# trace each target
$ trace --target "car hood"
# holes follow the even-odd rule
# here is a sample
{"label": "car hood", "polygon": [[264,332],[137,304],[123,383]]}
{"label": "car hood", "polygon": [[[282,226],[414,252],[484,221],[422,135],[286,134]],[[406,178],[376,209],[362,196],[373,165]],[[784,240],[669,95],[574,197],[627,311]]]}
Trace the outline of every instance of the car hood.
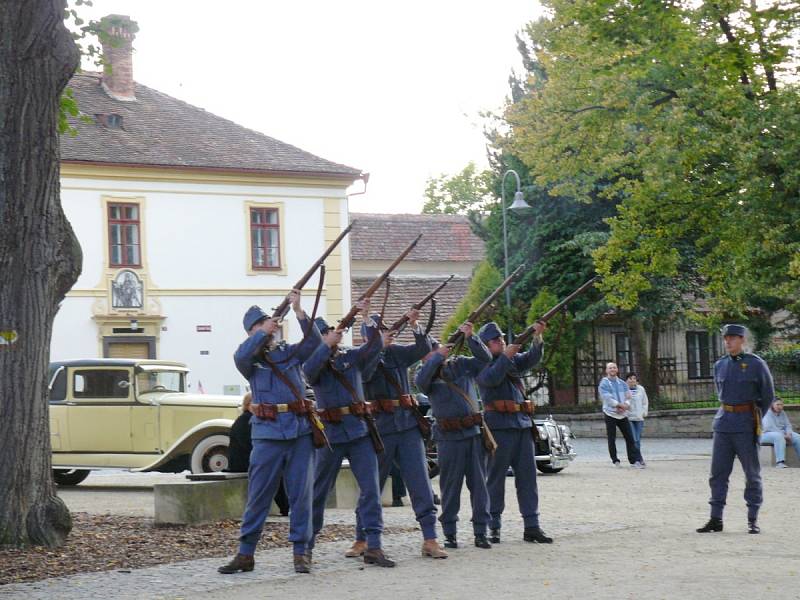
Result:
{"label": "car hood", "polygon": [[150,402],[156,403],[162,405],[170,405],[193,406],[234,408],[241,406],[242,402],[241,397],[237,396],[224,395],[195,394],[172,392],[163,392],[161,393],[148,393],[140,395],[140,400],[145,403]]}

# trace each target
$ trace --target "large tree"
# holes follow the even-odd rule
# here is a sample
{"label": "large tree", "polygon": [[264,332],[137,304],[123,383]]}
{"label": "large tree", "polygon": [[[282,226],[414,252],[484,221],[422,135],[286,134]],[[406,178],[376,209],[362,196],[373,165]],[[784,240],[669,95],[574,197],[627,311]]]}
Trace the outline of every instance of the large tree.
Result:
{"label": "large tree", "polygon": [[0,277],[0,415],[0,544],[41,544],[51,546],[62,543],[72,526],[68,508],[56,497],[51,475],[47,389],[47,372],[52,325],[60,303],[78,277],[82,262],[79,244],[60,206],[59,161],[59,136],[60,100],[64,89],[79,63],[79,50],[64,23],[65,0],[5,0],[0,7]]}
{"label": "large tree", "polygon": [[753,0],[624,2],[615,0],[544,0],[549,16],[529,26],[527,33],[536,58],[547,72],[547,85],[533,91],[507,111],[515,151],[553,193],[591,202],[599,195],[619,200],[618,215],[608,220],[612,235],[594,255],[610,301],[629,310],[642,304],[645,294],[666,279],[699,283],[719,316],[740,313],[749,307],[796,306],[800,293],[800,201],[800,106],[797,81],[800,2],[792,1],[757,2]]}

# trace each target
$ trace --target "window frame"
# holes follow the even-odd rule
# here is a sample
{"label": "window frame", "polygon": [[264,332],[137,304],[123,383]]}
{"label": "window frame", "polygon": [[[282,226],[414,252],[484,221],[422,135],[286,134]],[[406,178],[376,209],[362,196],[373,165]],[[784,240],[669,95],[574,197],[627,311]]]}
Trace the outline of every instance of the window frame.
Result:
{"label": "window frame", "polygon": [[[106,204],[106,216],[108,243],[107,251],[108,253],[108,264],[110,268],[116,269],[120,268],[141,269],[143,265],[142,239],[142,208],[140,203],[125,201],[117,201],[109,200]],[[125,207],[135,207],[137,211],[137,219],[127,219],[123,218],[115,219],[111,217],[111,211],[115,208],[119,208],[124,210]],[[124,249],[132,246],[136,246],[138,250],[138,262],[129,264],[125,262],[126,258],[126,253]],[[137,225],[138,243],[134,244],[128,242],[125,227],[133,224]],[[113,244],[112,228],[115,224],[120,226],[120,244]],[[122,250],[119,256],[124,260],[119,263],[114,263],[112,248],[118,245]]]}
{"label": "window frame", "polygon": [[[627,332],[613,332],[615,363],[616,361],[621,377],[627,372],[633,370],[633,354],[631,346],[630,337]],[[619,343],[620,339],[624,339],[624,347],[622,350]],[[622,356],[626,357],[626,361],[621,359]]]}
{"label": "window frame", "polygon": [[[273,272],[282,270],[282,255],[281,230],[282,224],[280,207],[252,204],[248,206],[249,239],[250,261],[250,267],[255,272]],[[277,242],[275,248],[277,259],[277,265],[260,266],[256,264],[256,249],[261,248],[268,251],[273,246],[255,246],[254,234],[255,230],[274,231]],[[265,221],[261,223],[255,223],[253,218],[255,213],[259,213],[265,216],[272,212],[275,216],[276,223],[272,224]],[[268,256],[267,252],[264,257]]]}
{"label": "window frame", "polygon": [[[690,380],[698,380],[711,379],[713,376],[713,351],[714,337],[707,331],[694,331],[685,331],[687,378]],[[705,346],[701,342],[705,338]],[[689,340],[695,340],[693,344]],[[702,354],[705,349],[705,356]]]}

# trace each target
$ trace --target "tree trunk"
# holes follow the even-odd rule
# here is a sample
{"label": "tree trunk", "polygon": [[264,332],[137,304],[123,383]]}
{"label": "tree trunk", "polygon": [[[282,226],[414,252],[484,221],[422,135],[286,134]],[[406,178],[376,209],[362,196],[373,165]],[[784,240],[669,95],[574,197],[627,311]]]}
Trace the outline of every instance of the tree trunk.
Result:
{"label": "tree trunk", "polygon": [[[634,316],[630,318],[630,338],[634,369],[638,374],[640,382],[651,396],[654,382],[650,379],[651,375],[651,366],[650,357],[645,340],[645,331],[643,319]],[[624,377],[623,372],[619,376]]]}
{"label": "tree trunk", "polygon": [[661,318],[656,316],[652,321],[650,348],[650,353],[649,366],[650,370],[648,377],[650,384],[646,389],[650,397],[658,397],[660,390],[660,384],[658,358],[659,354]]}
{"label": "tree trunk", "polygon": [[65,6],[64,0],[5,0],[0,7],[0,275],[3,281],[0,290],[0,483],[0,544],[54,546],[63,543],[71,528],[71,517],[65,505],[55,494],[51,473],[47,386],[47,372],[52,325],[60,303],[81,272],[81,250],[60,205],[58,120],[61,94],[79,63],[79,51],[63,22]]}

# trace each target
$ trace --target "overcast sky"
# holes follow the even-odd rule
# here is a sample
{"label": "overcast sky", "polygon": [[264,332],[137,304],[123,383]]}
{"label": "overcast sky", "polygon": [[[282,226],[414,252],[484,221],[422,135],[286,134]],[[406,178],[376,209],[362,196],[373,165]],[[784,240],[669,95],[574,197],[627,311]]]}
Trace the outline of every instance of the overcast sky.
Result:
{"label": "overcast sky", "polygon": [[[98,19],[107,14],[128,14],[141,27],[134,42],[134,77],[136,81],[318,155],[371,173],[366,194],[351,197],[351,210],[374,212],[420,212],[427,177],[458,172],[471,160],[485,166],[486,156],[480,111],[499,111],[508,93],[507,79],[512,69],[522,69],[514,35],[541,13],[533,0],[408,0],[402,3],[360,0],[271,1],[267,0],[94,0],[94,7],[78,7],[83,18]],[[359,182],[351,191],[363,189]]]}

